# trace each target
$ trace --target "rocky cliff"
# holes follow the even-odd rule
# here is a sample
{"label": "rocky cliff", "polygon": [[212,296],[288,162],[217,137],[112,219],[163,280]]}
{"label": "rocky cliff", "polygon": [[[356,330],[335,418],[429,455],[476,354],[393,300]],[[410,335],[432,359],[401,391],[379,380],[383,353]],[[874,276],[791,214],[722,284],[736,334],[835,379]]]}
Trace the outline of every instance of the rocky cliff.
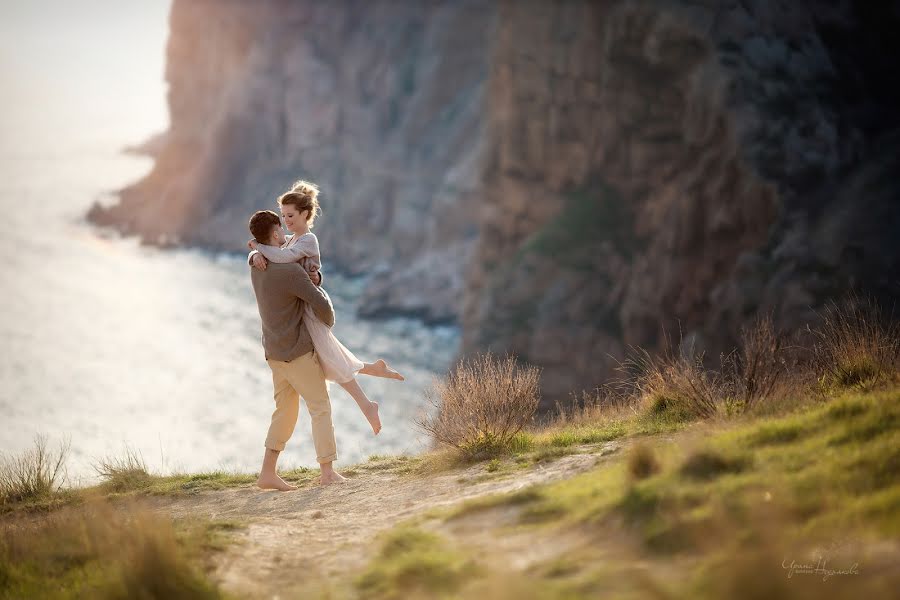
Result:
{"label": "rocky cliff", "polygon": [[316,225],[326,264],[350,273],[376,273],[363,304],[367,315],[376,316],[388,311],[419,315],[429,321],[454,320],[460,312],[463,264],[468,260],[477,230],[472,218],[484,139],[483,110],[489,41],[495,7],[485,0],[431,2],[364,0],[325,3],[314,0],[174,0],[171,11],[166,76],[169,86],[170,129],[154,143],[156,166],[146,178],[121,192],[117,206],[93,209],[91,219],[113,225],[157,244],[193,244],[229,250],[242,250],[248,236],[246,223],[252,211],[275,207],[274,199],[300,177],[320,183],[324,215]]}
{"label": "rocky cliff", "polygon": [[900,91],[892,76],[898,49],[899,2],[800,1],[518,0],[322,2],[174,0],[169,54],[171,128],[158,145],[156,168],[146,179],[123,191],[119,206],[93,210],[92,217],[161,243],[180,242],[239,249],[245,237],[246,218],[300,176],[322,182],[325,214],[317,228],[328,262],[346,271],[375,273],[363,305],[370,316],[400,311],[435,320],[458,319],[464,329],[463,352],[508,351],[544,367],[545,396],[550,400],[599,383],[629,344],[658,348],[665,331],[713,354],[733,343],[742,325],[761,312],[772,312],[784,327],[803,323],[825,301],[855,287],[891,302],[898,292]]}
{"label": "rocky cliff", "polygon": [[552,398],[599,383],[630,344],[659,349],[665,334],[715,354],[733,344],[741,326],[760,312],[773,312],[778,323],[789,328],[804,323],[821,304],[855,285],[889,300],[898,293],[899,174],[898,87],[888,74],[899,47],[891,31],[898,25],[897,3],[606,1],[608,2],[508,2],[501,4],[488,93],[488,148],[483,182],[481,232],[471,270],[463,322],[465,352],[486,348],[511,352],[545,367],[545,392]]}

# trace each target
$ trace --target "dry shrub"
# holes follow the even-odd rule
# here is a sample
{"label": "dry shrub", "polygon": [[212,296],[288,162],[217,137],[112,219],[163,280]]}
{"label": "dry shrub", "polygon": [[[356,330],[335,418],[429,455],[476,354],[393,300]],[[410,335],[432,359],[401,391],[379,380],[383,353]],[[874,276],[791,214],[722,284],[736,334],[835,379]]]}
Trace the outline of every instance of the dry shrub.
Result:
{"label": "dry shrub", "polygon": [[17,456],[5,457],[0,462],[0,506],[16,503],[48,499],[58,492],[66,477],[65,464],[70,448],[69,442],[61,442],[55,451],[48,448],[46,437],[40,435],[35,438],[34,447]]}
{"label": "dry shrub", "polygon": [[771,317],[767,315],[760,318],[751,326],[742,328],[739,346],[736,350],[722,358],[723,385],[725,393],[726,410],[730,413],[741,413],[754,409],[762,403],[773,399],[795,387],[788,379],[788,348],[785,336],[774,327]]}
{"label": "dry shrub", "polygon": [[776,329],[770,316],[759,317],[751,326],[742,328],[738,348],[720,358],[719,370],[706,367],[702,352],[692,356],[673,351],[669,342],[661,356],[653,357],[643,350],[634,351],[624,370],[635,373],[632,377],[634,393],[649,414],[681,421],[714,417],[721,414],[741,414],[799,391],[803,378],[798,365],[798,349],[789,345],[784,334]]}
{"label": "dry shrub", "polygon": [[100,459],[93,465],[94,469],[103,480],[103,484],[109,491],[118,492],[123,492],[141,489],[150,484],[153,478],[149,473],[143,457],[136,451],[126,446],[124,455]]}
{"label": "dry shrub", "polygon": [[64,589],[68,594],[60,597],[123,598],[219,598],[219,593],[191,563],[169,520],[133,507],[114,507],[104,502],[53,512],[37,520],[29,519],[11,520],[0,525],[0,573],[13,597],[44,597]]}
{"label": "dry shrub", "polygon": [[514,357],[498,358],[491,354],[482,354],[471,360],[462,360],[444,381],[438,381],[426,394],[426,399],[434,410],[416,420],[416,424],[437,442],[456,448],[471,458],[481,458],[509,448],[520,431],[530,422],[539,404],[539,383],[540,371],[537,367],[519,365]]}
{"label": "dry shrub", "polygon": [[816,339],[813,349],[813,365],[824,387],[856,387],[869,388],[895,376],[900,355],[900,327],[896,321],[887,317],[872,299],[852,296],[840,303],[830,302],[820,314],[821,324],[812,331]]}
{"label": "dry shrub", "polygon": [[719,373],[705,369],[702,353],[695,356],[676,355],[669,349],[663,355],[654,357],[642,349],[636,351],[628,361],[637,374],[634,378],[636,394],[650,415],[681,421],[715,417],[719,412],[719,402],[722,396],[722,379]]}

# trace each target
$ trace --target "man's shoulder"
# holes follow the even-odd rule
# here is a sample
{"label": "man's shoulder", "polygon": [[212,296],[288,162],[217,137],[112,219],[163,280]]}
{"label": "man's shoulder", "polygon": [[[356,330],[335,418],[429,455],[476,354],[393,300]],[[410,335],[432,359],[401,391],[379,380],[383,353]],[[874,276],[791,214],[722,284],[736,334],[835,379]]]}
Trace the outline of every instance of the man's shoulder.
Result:
{"label": "man's shoulder", "polygon": [[303,271],[302,267],[298,262],[284,263],[276,263],[269,260],[267,267],[264,271],[250,266],[251,272],[260,274],[269,273],[287,272],[298,271]]}
{"label": "man's shoulder", "polygon": [[304,272],[302,267],[297,263],[279,263],[269,262],[265,270],[261,270],[250,266],[251,275],[251,279],[256,280],[278,278],[293,276]]}

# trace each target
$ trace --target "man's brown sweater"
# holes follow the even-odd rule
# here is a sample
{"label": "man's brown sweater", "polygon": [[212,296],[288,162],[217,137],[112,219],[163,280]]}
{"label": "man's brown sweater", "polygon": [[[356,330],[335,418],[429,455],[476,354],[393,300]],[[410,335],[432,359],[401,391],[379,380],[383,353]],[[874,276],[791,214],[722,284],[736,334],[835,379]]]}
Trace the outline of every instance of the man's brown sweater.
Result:
{"label": "man's brown sweater", "polygon": [[314,347],[307,329],[303,322],[304,306],[307,302],[321,321],[331,327],[334,323],[334,311],[328,296],[312,282],[306,271],[297,263],[270,263],[265,271],[250,267],[251,279],[262,323],[262,341],[266,358],[282,361],[289,361],[313,351]]}

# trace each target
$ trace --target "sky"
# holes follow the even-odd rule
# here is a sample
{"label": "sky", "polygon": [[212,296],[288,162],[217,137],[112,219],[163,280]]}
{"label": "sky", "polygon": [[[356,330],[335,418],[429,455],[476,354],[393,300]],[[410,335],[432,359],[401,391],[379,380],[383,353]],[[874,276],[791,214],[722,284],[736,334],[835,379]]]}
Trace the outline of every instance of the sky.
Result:
{"label": "sky", "polygon": [[107,144],[115,140],[139,142],[150,133],[165,129],[168,121],[165,99],[166,87],[164,81],[165,48],[170,0],[142,0],[135,2],[108,0],[1,0],[0,5],[0,81],[4,90],[0,97],[0,149],[21,154],[33,147],[35,152],[44,151],[51,145],[46,137],[59,130],[67,140],[77,139],[86,144]]}

